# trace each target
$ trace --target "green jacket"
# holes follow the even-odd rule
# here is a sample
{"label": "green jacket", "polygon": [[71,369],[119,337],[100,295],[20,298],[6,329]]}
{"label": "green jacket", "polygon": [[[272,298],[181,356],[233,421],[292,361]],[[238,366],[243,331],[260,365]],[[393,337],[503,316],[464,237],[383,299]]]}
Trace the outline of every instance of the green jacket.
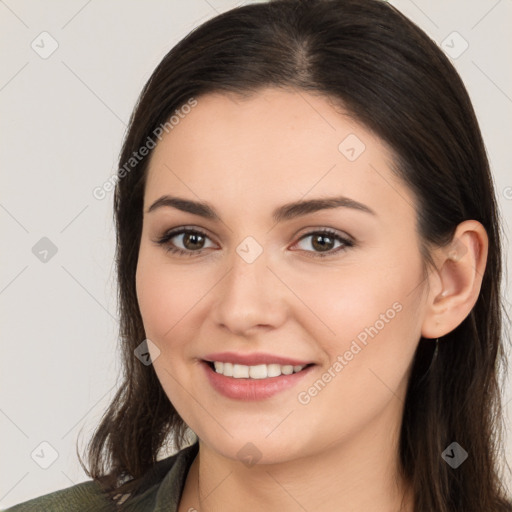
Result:
{"label": "green jacket", "polygon": [[[136,497],[131,505],[124,509],[128,512],[176,512],[181,496],[188,471],[198,451],[198,441],[190,446],[167,458],[157,462],[155,466],[156,471],[146,492]],[[112,503],[109,503],[103,495],[99,486],[95,481],[91,480],[57,491],[36,498],[11,507],[3,512],[102,512],[117,510]]]}

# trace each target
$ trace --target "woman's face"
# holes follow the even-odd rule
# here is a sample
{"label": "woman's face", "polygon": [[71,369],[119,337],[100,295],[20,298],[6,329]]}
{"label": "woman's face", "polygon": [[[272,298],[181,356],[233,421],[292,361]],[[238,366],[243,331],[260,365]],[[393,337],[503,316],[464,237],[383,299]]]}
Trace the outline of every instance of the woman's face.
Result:
{"label": "woman's face", "polygon": [[[226,457],[270,463],[292,460],[351,442],[356,436],[380,437],[388,443],[400,421],[411,360],[422,332],[425,304],[423,275],[412,192],[390,172],[390,156],[383,143],[363,127],[333,108],[326,98],[302,92],[267,89],[247,100],[216,94],[200,97],[196,106],[157,144],[150,163],[144,201],[144,218],[137,273],[137,293],[144,326],[154,360],[154,368],[169,399],[184,420],[205,444]],[[313,200],[347,198],[335,207],[318,209]],[[216,216],[201,215],[205,207],[185,212],[195,202],[206,203]],[[222,361],[222,373],[216,373],[206,361]],[[180,203],[162,200],[166,196],[184,201]],[[306,206],[284,207],[302,201]],[[305,365],[297,374],[286,374]],[[159,244],[172,229],[175,233]],[[174,248],[187,253],[170,252]]]}

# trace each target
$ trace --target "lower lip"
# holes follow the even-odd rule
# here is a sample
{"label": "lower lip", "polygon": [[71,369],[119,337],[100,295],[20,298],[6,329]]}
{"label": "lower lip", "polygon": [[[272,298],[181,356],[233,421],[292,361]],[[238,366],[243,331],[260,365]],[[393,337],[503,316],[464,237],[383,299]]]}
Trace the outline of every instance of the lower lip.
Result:
{"label": "lower lip", "polygon": [[214,371],[206,362],[201,362],[211,385],[219,393],[229,398],[246,401],[251,401],[262,400],[273,396],[280,392],[293,388],[302,378],[312,370],[314,365],[308,367],[296,373],[274,377],[262,379],[237,378],[227,377]]}

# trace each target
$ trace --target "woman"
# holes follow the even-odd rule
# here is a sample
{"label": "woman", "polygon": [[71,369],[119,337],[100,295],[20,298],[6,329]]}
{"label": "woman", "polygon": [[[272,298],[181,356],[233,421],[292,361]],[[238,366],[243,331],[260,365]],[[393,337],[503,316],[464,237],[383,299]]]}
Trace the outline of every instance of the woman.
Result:
{"label": "woman", "polygon": [[[277,0],[230,10],[195,29],[165,56],[142,91],[121,154],[115,198],[119,292],[125,380],[91,441],[86,469],[92,480],[15,507],[11,511],[46,510],[221,511],[258,510],[453,512],[512,511],[497,470],[502,417],[497,367],[503,355],[500,228],[492,180],[478,124],[465,87],[448,59],[422,31],[391,6],[378,0]],[[181,451],[162,460],[158,456],[170,438]],[[190,432],[194,442],[185,447]]]}

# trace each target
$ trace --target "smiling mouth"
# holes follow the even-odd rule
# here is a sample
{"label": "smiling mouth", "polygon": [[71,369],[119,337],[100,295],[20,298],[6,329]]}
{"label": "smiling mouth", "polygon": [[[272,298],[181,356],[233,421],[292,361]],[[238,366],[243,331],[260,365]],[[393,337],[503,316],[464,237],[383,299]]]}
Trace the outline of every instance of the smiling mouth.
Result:
{"label": "smiling mouth", "polygon": [[226,362],[214,361],[204,361],[215,373],[235,379],[258,380],[290,375],[302,372],[305,369],[315,364],[313,363],[302,365],[291,365],[271,364],[245,365]]}

